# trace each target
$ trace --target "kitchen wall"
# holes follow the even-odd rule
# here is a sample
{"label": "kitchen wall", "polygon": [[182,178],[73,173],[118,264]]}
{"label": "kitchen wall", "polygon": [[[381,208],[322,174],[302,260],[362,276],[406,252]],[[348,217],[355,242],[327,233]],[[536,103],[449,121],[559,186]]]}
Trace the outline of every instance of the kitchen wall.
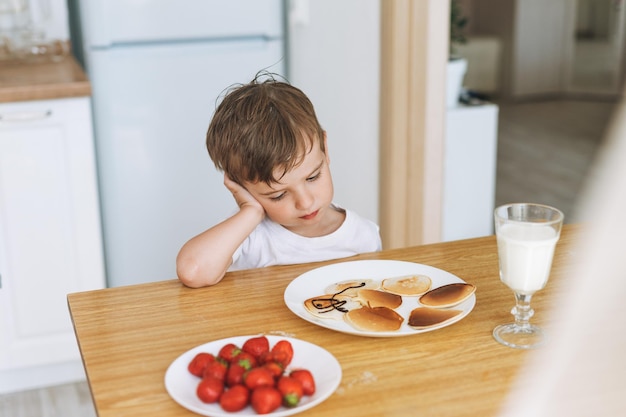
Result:
{"label": "kitchen wall", "polygon": [[327,130],[332,172],[335,184],[335,199],[337,203],[345,206],[374,221],[378,221],[379,151],[379,96],[380,74],[380,0],[343,0],[339,2],[332,0],[289,0],[288,4],[289,68],[290,81],[308,94],[316,108],[321,124]]}
{"label": "kitchen wall", "polygon": [[67,40],[70,38],[69,31],[67,5],[66,0],[30,0],[30,5],[34,27],[43,32],[46,38],[50,40]]}

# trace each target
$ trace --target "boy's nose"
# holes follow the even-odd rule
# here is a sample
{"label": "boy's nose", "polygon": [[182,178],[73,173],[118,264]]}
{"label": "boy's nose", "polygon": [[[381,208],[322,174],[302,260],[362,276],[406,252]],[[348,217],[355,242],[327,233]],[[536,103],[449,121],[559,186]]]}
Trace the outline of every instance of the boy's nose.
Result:
{"label": "boy's nose", "polygon": [[296,208],[299,210],[306,210],[312,207],[314,200],[313,193],[305,189],[297,193],[296,198]]}

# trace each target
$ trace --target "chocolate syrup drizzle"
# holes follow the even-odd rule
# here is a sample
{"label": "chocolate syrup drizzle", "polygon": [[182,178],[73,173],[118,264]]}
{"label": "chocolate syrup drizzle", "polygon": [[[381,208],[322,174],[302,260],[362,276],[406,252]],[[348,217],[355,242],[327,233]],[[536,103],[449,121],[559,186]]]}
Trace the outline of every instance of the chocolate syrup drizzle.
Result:
{"label": "chocolate syrup drizzle", "polygon": [[346,288],[334,294],[329,298],[316,298],[312,300],[312,305],[322,313],[327,313],[332,311],[337,310],[344,313],[350,311],[343,307],[347,302],[346,300],[339,300],[335,299],[336,296],[350,289],[355,289],[360,288],[366,285],[365,281],[358,284],[358,285],[346,287]]}

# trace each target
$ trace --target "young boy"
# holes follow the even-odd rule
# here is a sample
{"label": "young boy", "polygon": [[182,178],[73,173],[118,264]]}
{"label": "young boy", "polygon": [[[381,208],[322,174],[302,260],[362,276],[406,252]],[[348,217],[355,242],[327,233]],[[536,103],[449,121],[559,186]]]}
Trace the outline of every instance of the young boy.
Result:
{"label": "young boy", "polygon": [[333,204],[333,184],[329,167],[326,133],[319,124],[312,104],[303,92],[287,83],[268,78],[262,81],[258,77],[250,83],[231,90],[217,108],[209,127],[206,142],[210,157],[218,169],[224,171],[224,183],[237,202],[239,210],[232,216],[188,241],[181,249],[177,258],[177,274],[182,283],[190,287],[200,287],[216,284],[222,279],[226,271],[275,265],[314,262],[351,256],[360,253],[377,251],[382,249],[378,225]]}

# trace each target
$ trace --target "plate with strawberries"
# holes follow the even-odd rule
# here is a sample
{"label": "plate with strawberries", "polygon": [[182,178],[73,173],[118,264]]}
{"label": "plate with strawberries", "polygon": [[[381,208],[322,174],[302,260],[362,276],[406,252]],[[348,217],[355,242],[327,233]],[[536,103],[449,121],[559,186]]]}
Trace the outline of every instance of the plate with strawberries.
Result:
{"label": "plate with strawberries", "polygon": [[214,417],[270,415],[274,417],[289,416],[311,408],[327,399],[340,385],[342,374],[341,366],[334,356],[326,350],[309,342],[290,337],[271,335],[249,335],[216,340],[195,347],[182,354],[171,363],[165,374],[165,386],[168,393],[178,404],[191,411],[201,415]]}
{"label": "plate with strawberries", "polygon": [[408,336],[440,329],[458,322],[467,316],[473,309],[476,303],[476,287],[451,273],[431,266],[412,262],[391,260],[360,260],[335,263],[310,270],[295,278],[285,289],[284,302],[293,313],[310,323],[333,330],[349,334],[372,337],[389,337]]}

